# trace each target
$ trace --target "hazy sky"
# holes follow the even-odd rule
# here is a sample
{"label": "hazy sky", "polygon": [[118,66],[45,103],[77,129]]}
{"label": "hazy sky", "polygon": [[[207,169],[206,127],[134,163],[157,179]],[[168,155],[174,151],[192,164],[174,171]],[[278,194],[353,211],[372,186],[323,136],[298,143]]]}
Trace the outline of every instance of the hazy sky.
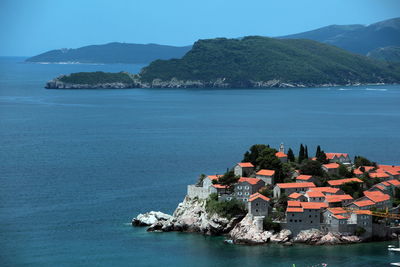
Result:
{"label": "hazy sky", "polygon": [[188,45],[199,39],[218,37],[238,37],[248,35],[278,36],[305,31],[333,24],[369,24],[379,21],[400,16],[400,0],[261,0],[108,0],[0,0],[0,55],[19,55],[28,56],[58,48],[74,48],[91,44],[98,44],[110,42],[155,43],[177,45]]}

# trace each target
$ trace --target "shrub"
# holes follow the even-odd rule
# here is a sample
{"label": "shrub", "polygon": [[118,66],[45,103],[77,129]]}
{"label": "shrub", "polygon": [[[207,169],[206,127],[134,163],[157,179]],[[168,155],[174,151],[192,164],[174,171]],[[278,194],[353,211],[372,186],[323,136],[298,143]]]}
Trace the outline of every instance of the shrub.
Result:
{"label": "shrub", "polygon": [[230,219],[236,216],[238,216],[245,215],[247,211],[245,208],[244,203],[238,200],[234,199],[233,199],[229,201],[218,201],[218,195],[215,193],[209,195],[209,197],[206,202],[206,210],[209,215],[217,214],[222,217],[224,217]]}
{"label": "shrub", "polygon": [[357,227],[355,231],[355,234],[358,236],[360,236],[366,232],[366,230],[362,227]]}
{"label": "shrub", "polygon": [[270,217],[265,217],[263,221],[263,226],[264,230],[273,230],[275,232],[279,232],[281,229],[281,227],[279,223],[273,222],[272,218]]}

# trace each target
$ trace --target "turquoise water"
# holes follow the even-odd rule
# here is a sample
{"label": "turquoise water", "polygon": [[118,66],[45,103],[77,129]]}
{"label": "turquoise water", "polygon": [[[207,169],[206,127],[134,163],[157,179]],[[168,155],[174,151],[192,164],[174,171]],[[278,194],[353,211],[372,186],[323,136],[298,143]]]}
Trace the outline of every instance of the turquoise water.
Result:
{"label": "turquoise water", "polygon": [[48,65],[22,64],[20,58],[0,58],[0,235],[0,261],[2,266],[127,266],[245,266],[316,266],[324,262],[331,266],[387,266],[389,262],[400,261],[400,254],[387,253],[386,247],[390,243],[381,243],[328,247],[296,246],[292,247],[270,246],[250,247],[226,245],[221,239],[192,234],[170,233],[148,233],[142,228],[132,228],[128,223],[137,213],[155,210],[171,213],[184,196],[187,184],[194,182],[200,173],[214,174],[222,172],[239,160],[246,149],[254,143],[268,143],[277,147],[281,142],[296,149],[302,143],[307,143],[311,153],[319,143],[326,152],[345,152],[364,155],[373,160],[388,164],[400,164],[400,86],[370,86],[334,88],[252,90],[166,90],[162,89],[106,90],[46,90],[42,87],[46,81],[60,74],[78,71],[92,71],[96,70],[137,72],[141,66],[129,65]]}

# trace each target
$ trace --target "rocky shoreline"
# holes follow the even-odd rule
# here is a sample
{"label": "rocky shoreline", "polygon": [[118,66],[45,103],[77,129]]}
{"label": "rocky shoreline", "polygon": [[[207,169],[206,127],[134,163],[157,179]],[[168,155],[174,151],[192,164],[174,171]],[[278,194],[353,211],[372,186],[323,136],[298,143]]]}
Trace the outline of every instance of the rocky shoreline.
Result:
{"label": "rocky shoreline", "polygon": [[246,81],[231,83],[227,82],[226,79],[222,78],[212,81],[190,80],[179,80],[174,78],[168,81],[157,79],[155,79],[151,82],[145,82],[140,80],[140,77],[136,79],[132,79],[132,83],[124,83],[120,82],[108,83],[84,84],[72,83],[66,83],[59,80],[65,75],[63,75],[47,82],[45,86],[46,89],[121,89],[144,88],[165,88],[176,89],[180,88],[184,89],[189,88],[221,88],[219,89],[228,88],[260,88],[258,89],[267,88],[303,88],[326,87],[349,86],[372,85],[383,85],[386,83],[372,83],[364,84],[356,82],[349,82],[346,84],[341,84],[323,83],[319,84],[309,83],[295,83],[283,82],[277,79],[266,81]]}
{"label": "rocky shoreline", "polygon": [[340,233],[324,232],[317,229],[304,230],[295,236],[293,236],[290,230],[284,229],[278,232],[260,230],[255,219],[250,215],[239,217],[229,218],[231,219],[221,217],[216,214],[208,215],[205,208],[206,200],[192,199],[185,197],[184,201],[179,204],[173,215],[166,214],[152,211],[144,214],[140,214],[132,220],[132,226],[148,226],[147,232],[168,232],[173,231],[199,233],[206,235],[224,235],[232,244],[257,245],[271,243],[277,243],[285,245],[291,245],[295,243],[300,243],[312,245],[331,245],[359,243],[365,241],[357,236]]}

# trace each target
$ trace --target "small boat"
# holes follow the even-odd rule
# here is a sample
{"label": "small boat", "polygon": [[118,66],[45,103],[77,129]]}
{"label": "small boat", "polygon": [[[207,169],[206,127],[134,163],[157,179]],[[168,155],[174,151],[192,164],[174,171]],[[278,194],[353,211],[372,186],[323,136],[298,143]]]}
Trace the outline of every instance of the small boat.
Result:
{"label": "small boat", "polygon": [[400,262],[396,263],[390,263],[390,265],[396,266],[400,266]]}
{"label": "small boat", "polygon": [[396,248],[394,245],[388,245],[388,249],[389,251],[393,251],[400,252],[400,235],[398,236],[399,242],[399,247]]}

